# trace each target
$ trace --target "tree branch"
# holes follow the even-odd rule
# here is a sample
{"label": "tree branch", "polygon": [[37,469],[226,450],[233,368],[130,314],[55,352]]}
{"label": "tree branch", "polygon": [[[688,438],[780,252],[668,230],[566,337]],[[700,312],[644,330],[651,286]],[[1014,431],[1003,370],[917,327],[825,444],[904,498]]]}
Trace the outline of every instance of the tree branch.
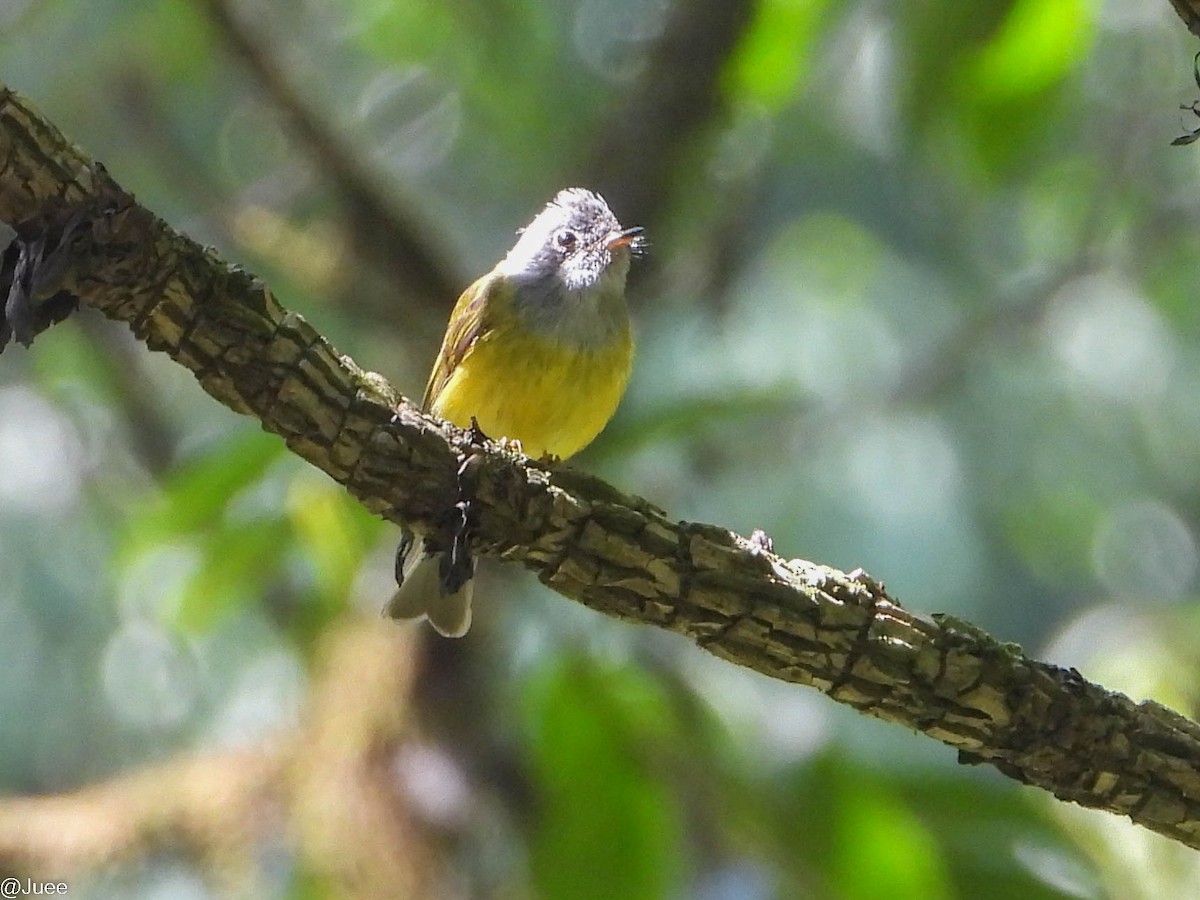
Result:
{"label": "tree branch", "polygon": [[1169,0],[1179,16],[1192,34],[1200,37],[1200,0]]}
{"label": "tree branch", "polygon": [[1200,848],[1200,726],[1152,702],[1138,703],[1084,680],[1079,674],[1028,658],[971,626],[946,617],[927,619],[904,610],[869,576],[776,556],[764,536],[747,539],[715,526],[673,521],[652,505],[580,472],[538,464],[420,413],[383,380],[341,356],[299,316],[282,308],[263,284],[173,230],[140,206],[18,97],[0,85],[0,217],[26,233],[51,210],[102,209],[75,229],[56,288],[130,326],[143,341],[191,369],[205,390],[236,411],[254,415],[294,451],[341,483],[369,509],[393,521],[435,531],[458,497],[460,467],[474,498],[473,544],[480,553],[520,562],[554,590],[605,614],[679,633],[722,659],[786,681],[813,686],[864,713],[913,728],[957,749],[962,763],[990,763],[1006,775],[1081,804],[1114,812],[1190,846]]}
{"label": "tree branch", "polygon": [[0,866],[6,873],[20,872],[34,877],[54,873],[58,878],[147,854],[151,850],[168,844],[190,848],[198,856],[231,855],[248,849],[264,817],[264,809],[277,799],[283,764],[280,754],[272,748],[265,747],[177,760],[68,794],[43,797],[13,797],[0,799]]}

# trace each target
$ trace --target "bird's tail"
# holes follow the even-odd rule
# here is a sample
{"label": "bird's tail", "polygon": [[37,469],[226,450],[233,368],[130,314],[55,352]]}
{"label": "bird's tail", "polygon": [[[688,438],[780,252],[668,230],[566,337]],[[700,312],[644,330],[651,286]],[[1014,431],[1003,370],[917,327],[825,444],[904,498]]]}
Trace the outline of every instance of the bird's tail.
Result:
{"label": "bird's tail", "polygon": [[397,566],[398,589],[382,611],[392,619],[412,619],[426,617],[437,632],[445,637],[461,637],[468,631],[471,623],[471,604],[473,589],[473,579],[469,578],[457,589],[450,592],[444,592],[440,568],[440,557],[426,553],[423,540],[406,532],[398,552],[402,557]]}

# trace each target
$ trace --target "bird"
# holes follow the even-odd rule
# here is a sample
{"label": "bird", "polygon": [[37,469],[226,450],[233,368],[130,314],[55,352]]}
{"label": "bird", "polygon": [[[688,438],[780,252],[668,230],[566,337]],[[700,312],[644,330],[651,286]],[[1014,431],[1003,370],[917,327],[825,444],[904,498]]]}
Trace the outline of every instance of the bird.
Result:
{"label": "bird", "polygon": [[[624,289],[632,257],[645,249],[642,227],[623,228],[601,195],[582,187],[563,188],[519,233],[515,245],[497,265],[464,290],[452,312],[423,396],[422,409],[463,428],[474,427],[488,436],[515,441],[529,457],[566,460],[592,442],[616,412],[632,371],[634,345]],[[438,554],[406,528],[397,553],[397,590],[383,611],[393,619],[426,618],[440,635],[462,637],[471,625],[472,568],[458,584],[448,584],[442,574]]]}

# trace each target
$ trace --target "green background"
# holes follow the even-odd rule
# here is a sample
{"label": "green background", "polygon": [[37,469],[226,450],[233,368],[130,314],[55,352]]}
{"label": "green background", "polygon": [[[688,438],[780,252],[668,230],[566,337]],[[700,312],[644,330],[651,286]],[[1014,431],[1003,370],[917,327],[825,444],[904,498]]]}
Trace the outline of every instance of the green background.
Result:
{"label": "green background", "polygon": [[[579,182],[603,191],[624,223],[646,225],[653,251],[630,275],[639,351],[627,399],[601,439],[573,462],[683,518],[769,532],[782,554],[870,572],[910,609],[952,613],[1109,687],[1195,713],[1198,680],[1197,527],[1200,522],[1200,148],[1168,145],[1194,125],[1193,40],[1165,0],[1130,3],[1075,0],[769,0],[741,6],[746,24],[713,27],[729,54],[671,42],[685,17],[722,5],[645,0],[240,2],[237,16],[380,203],[409,217],[450,291],[423,289],[374,223],[346,202],[345,183],[213,25],[204,3],[181,0],[0,0],[0,80],[21,92],[153,211],[261,276],[344,352],[418,398],[456,291],[501,258],[521,225],[560,187]],[[841,707],[819,694],[738,670],[667,634],[606,620],[550,593],[522,572],[492,565],[481,574],[474,630],[464,644],[422,650],[460,671],[440,703],[423,703],[440,767],[463,789],[440,865],[465,896],[573,898],[1164,898],[1189,896],[1200,878],[1196,854],[1107,815],[1063,806],[994,772],[961,768],[948,748]],[[256,426],[208,399],[188,373],[110,324],[83,313],[0,359],[0,789],[11,794],[68,790],[188,752],[249,744],[302,718],[315,641],[344,617],[373,617],[387,595],[395,534]],[[168,855],[73,881],[72,896],[206,897],[223,891],[209,863]],[[279,897],[299,894],[304,866],[284,845],[263,859],[260,881]]]}

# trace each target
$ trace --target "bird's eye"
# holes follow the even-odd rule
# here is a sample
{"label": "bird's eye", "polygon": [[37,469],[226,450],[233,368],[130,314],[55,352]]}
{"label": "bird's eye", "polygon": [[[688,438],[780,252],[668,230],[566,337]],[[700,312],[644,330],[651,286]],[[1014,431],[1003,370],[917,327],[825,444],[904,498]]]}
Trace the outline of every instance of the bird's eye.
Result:
{"label": "bird's eye", "polygon": [[562,250],[569,251],[573,249],[578,242],[578,237],[575,232],[568,230],[561,230],[555,234],[554,240],[557,247]]}

